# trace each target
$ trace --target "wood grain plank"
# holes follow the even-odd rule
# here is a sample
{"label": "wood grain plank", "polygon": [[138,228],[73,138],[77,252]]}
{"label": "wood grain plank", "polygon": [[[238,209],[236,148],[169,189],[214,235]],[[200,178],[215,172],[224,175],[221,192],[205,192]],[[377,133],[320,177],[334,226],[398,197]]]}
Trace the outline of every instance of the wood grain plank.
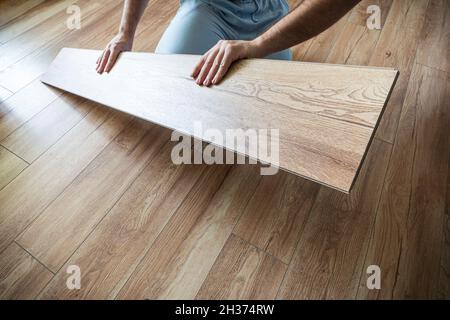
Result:
{"label": "wood grain plank", "polygon": [[163,228],[182,203],[206,167],[197,165],[191,166],[176,165],[171,161],[170,154],[174,143],[167,143],[157,157],[153,159],[104,219],[68,261],[65,265],[77,264],[83,271],[83,287],[79,290],[67,290],[65,283],[66,275],[63,267],[43,293],[41,298],[58,299],[103,299],[114,297],[135,269],[152,245]]}
{"label": "wood grain plank", "polygon": [[401,116],[400,123],[387,175],[365,264],[380,266],[382,273],[381,290],[367,290],[363,278],[358,295],[361,298],[377,298],[381,299],[398,298],[430,298],[436,290],[436,283],[439,273],[440,253],[443,237],[443,223],[445,214],[446,180],[450,147],[448,131],[450,121],[446,96],[447,74],[415,63]]}
{"label": "wood grain plank", "polygon": [[128,188],[145,166],[161,148],[164,143],[169,139],[169,133],[161,128],[140,120],[134,121],[86,167],[68,187],[39,216],[16,240],[23,247],[51,270],[55,273],[72,254]]}
{"label": "wood grain plank", "polygon": [[50,280],[53,276],[53,274],[17,244],[13,242],[0,254],[0,299],[4,300],[9,299],[34,299]]}
{"label": "wood grain plank", "polygon": [[[350,190],[386,100],[398,74],[394,69],[373,69],[252,59],[239,62],[232,71],[233,75],[216,88],[198,87],[187,75],[199,58],[188,55],[159,55],[139,53],[124,53],[112,72],[106,75],[98,75],[92,67],[99,53],[91,50],[63,49],[43,78],[45,82],[139,117],[210,142],[212,138],[194,131],[194,120],[201,119],[203,128],[215,128],[225,136],[226,129],[252,128],[258,129],[275,128],[280,129],[280,168],[346,192]],[[268,158],[246,149],[245,154],[264,162],[271,162]],[[278,85],[274,86],[268,79],[277,79]],[[174,97],[183,97],[178,103],[173,103]],[[109,94],[117,92],[119,87],[121,95]],[[299,79],[298,74],[309,74]],[[125,83],[121,81],[124,77],[130,80]],[[149,103],[156,107],[148,108]],[[330,92],[325,97],[323,92]]]}
{"label": "wood grain plank", "polygon": [[20,158],[15,155],[8,150],[1,146],[0,147],[0,191],[4,187],[11,181],[21,172],[26,168],[28,164]]}
{"label": "wood grain plank", "polygon": [[289,263],[305,223],[309,217],[309,213],[319,189],[319,185],[285,172],[281,172],[274,176],[268,176],[263,178],[247,207],[244,213],[240,219],[233,232],[241,238],[247,241],[266,252],[274,256],[287,264]]}
{"label": "wood grain plank", "polygon": [[43,0],[4,0],[0,2],[0,11],[3,13],[0,17],[0,26],[5,24],[17,17],[25,13],[29,10],[45,1]]}
{"label": "wood grain plank", "polygon": [[[138,266],[115,298],[120,299],[135,299],[158,298],[159,294],[160,282],[164,282],[164,272],[170,272],[166,267],[177,254],[177,249],[181,246],[201,217],[204,213],[214,196],[222,184],[230,168],[229,166],[223,165],[218,165],[214,166],[208,166],[202,175],[176,212],[171,218]],[[178,289],[183,291],[183,287]],[[162,278],[158,277],[162,274]],[[164,295],[164,287],[162,291]]]}
{"label": "wood grain plank", "polygon": [[363,166],[361,174],[351,194],[347,195],[323,187],[318,195],[308,221],[304,227],[298,244],[277,298],[284,299],[353,299],[356,295],[363,263],[382,187],[391,149],[391,145],[382,141],[375,139],[368,154],[368,158]]}
{"label": "wood grain plank", "polygon": [[283,263],[232,234],[226,244],[200,290],[196,298],[197,299],[274,299],[287,267]]}
{"label": "wood grain plank", "polygon": [[117,113],[97,105],[83,120],[53,146],[42,156],[28,167],[15,179],[0,191],[0,251],[7,247],[11,241],[53,201],[64,189],[122,130],[131,119],[128,115]]}
{"label": "wood grain plank", "polygon": [[417,50],[416,58],[416,62],[427,66],[439,69],[443,71],[450,71],[450,62],[449,58],[450,52],[450,5],[449,1],[443,0],[430,0],[430,2],[426,13],[425,22],[419,38],[420,43]]}
{"label": "wood grain plank", "polygon": [[4,139],[0,141],[0,143],[29,163],[34,161],[46,150],[61,138],[67,132],[85,117],[92,107],[85,99],[68,94],[64,94],[61,98],[54,101],[41,112],[13,132]]}
{"label": "wood grain plank", "polygon": [[0,43],[5,43],[23,33],[35,27],[46,20],[50,18],[54,15],[64,10],[72,4],[78,0],[47,0],[21,15],[21,16],[0,27]]}
{"label": "wood grain plank", "polygon": [[398,0],[393,2],[388,16],[379,40],[368,65],[376,66],[391,67],[398,69],[400,73],[395,89],[390,98],[376,135],[378,138],[393,144],[401,111],[417,48],[419,41],[418,35],[424,23],[428,0],[418,0],[414,1],[404,0]]}

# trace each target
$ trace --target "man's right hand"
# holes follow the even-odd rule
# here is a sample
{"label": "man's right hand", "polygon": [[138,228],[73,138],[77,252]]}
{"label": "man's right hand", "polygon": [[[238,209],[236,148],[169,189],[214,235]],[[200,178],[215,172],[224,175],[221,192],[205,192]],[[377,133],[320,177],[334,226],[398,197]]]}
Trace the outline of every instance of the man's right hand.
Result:
{"label": "man's right hand", "polygon": [[131,51],[133,39],[123,34],[118,34],[111,40],[104,50],[101,56],[98,58],[96,70],[98,73],[109,72],[112,68],[121,52],[127,51]]}

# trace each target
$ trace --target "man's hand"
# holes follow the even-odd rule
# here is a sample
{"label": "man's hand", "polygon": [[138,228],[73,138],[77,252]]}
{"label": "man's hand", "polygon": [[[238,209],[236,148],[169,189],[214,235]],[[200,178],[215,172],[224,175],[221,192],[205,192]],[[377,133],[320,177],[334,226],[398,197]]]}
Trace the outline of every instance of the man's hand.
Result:
{"label": "man's hand", "polygon": [[96,70],[98,73],[109,72],[112,68],[121,52],[130,51],[132,47],[132,38],[128,37],[123,34],[119,34],[113,38],[103,51],[102,55],[98,58],[97,63]]}
{"label": "man's hand", "polygon": [[221,40],[207,52],[203,56],[195,68],[191,75],[195,79],[197,84],[208,86],[217,84],[224,76],[234,61],[246,58],[255,58],[260,56],[260,53],[256,44],[252,41],[230,40]]}

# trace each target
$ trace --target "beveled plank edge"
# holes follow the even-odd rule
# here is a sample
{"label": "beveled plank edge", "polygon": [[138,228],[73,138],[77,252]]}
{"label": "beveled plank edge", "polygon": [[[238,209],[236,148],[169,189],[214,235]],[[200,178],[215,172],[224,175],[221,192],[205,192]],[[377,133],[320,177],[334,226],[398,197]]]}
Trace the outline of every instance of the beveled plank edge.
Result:
{"label": "beveled plank edge", "polygon": [[[357,179],[361,170],[361,169],[374,138],[375,138],[377,130],[382,119],[388,103],[395,87],[395,86],[400,74],[400,71],[396,70],[396,74],[388,94],[379,116],[375,125],[368,143],[365,149],[365,151],[359,163],[359,165],[356,171],[348,191],[346,192],[344,191],[345,193],[350,194],[353,187],[356,182]],[[392,144],[392,143],[382,140],[385,142]]]}

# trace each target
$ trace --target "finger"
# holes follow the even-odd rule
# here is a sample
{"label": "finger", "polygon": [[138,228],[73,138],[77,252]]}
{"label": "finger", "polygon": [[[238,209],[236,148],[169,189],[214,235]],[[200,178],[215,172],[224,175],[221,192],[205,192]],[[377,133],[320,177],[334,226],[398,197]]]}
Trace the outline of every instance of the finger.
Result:
{"label": "finger", "polygon": [[113,50],[115,51],[112,51],[106,64],[104,71],[108,73],[111,70],[115,63],[120,53],[121,52],[117,50]]}
{"label": "finger", "polygon": [[215,58],[218,52],[218,50],[211,52],[206,59],[205,63],[204,63],[200,72],[197,78],[196,82],[200,85],[204,84],[205,79],[208,73],[211,68]]}
{"label": "finger", "polygon": [[110,50],[105,51],[105,52],[97,69],[97,72],[101,74],[102,72],[103,74],[104,69],[110,55]]}
{"label": "finger", "polygon": [[194,68],[194,69],[191,74],[191,77],[195,79],[198,75],[200,73],[201,69],[206,61],[206,57],[207,58],[214,47],[210,49],[201,57],[201,59],[200,60]]}
{"label": "finger", "polygon": [[212,66],[207,75],[204,83],[206,86],[210,86],[212,83],[212,78],[213,80],[215,76],[219,69],[221,64],[222,64],[222,60],[224,56],[224,50],[220,50],[217,55]]}
{"label": "finger", "polygon": [[100,62],[103,56],[104,52],[102,52],[102,53],[98,58],[96,62],[97,65],[97,67]]}
{"label": "finger", "polygon": [[219,67],[219,69],[216,74],[212,81],[213,86],[214,85],[220,82],[228,70],[230,66],[233,61],[231,54],[228,50],[224,54],[223,58]]}

